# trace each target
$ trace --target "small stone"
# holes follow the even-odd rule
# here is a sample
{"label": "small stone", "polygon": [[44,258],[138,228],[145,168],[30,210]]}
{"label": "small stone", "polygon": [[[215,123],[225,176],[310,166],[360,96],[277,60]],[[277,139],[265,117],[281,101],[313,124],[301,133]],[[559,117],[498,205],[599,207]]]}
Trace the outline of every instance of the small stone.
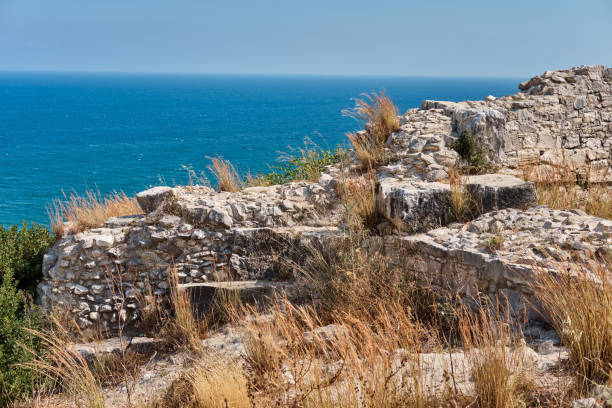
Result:
{"label": "small stone", "polygon": [[114,238],[113,236],[109,234],[110,235],[101,235],[95,238],[95,244],[100,247],[104,248],[108,248],[112,246],[114,242]]}
{"label": "small stone", "polygon": [[574,104],[574,108],[578,110],[585,108],[587,104],[586,96],[578,96],[575,101]]}
{"label": "small stone", "polygon": [[587,399],[582,399],[573,401],[572,406],[572,408],[599,408],[601,407],[599,403],[597,402],[595,398],[585,398]]}
{"label": "small stone", "polygon": [[554,344],[552,340],[545,340],[538,344],[537,349],[538,353],[545,354],[549,353],[553,351]]}
{"label": "small stone", "polygon": [[218,207],[215,207],[210,210],[210,212],[208,216],[208,220],[216,224],[229,228],[233,225],[233,221],[227,212],[223,209]]}
{"label": "small stone", "polygon": [[81,285],[76,284],[73,290],[75,295],[83,295],[88,293],[89,291],[89,289]]}
{"label": "small stone", "polygon": [[165,215],[160,219],[159,223],[162,227],[166,228],[170,228],[175,227],[179,224],[181,223],[182,219],[181,217],[170,215]]}

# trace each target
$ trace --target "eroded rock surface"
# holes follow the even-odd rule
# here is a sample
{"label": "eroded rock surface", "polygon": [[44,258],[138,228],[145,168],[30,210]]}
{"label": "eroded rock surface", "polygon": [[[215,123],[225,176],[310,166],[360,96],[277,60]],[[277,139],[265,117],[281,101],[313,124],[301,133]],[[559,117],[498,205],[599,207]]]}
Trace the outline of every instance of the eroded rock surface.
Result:
{"label": "eroded rock surface", "polygon": [[612,221],[588,215],[578,210],[565,211],[538,207],[525,211],[511,209],[489,212],[466,224],[456,224],[432,230],[426,233],[408,236],[385,236],[385,251],[398,265],[419,273],[423,278],[448,289],[466,299],[476,300],[479,294],[502,295],[508,299],[515,308],[522,306],[525,299],[533,300],[530,285],[534,273],[550,271],[566,267],[568,262],[580,261],[585,265],[609,257],[609,249],[612,244]]}

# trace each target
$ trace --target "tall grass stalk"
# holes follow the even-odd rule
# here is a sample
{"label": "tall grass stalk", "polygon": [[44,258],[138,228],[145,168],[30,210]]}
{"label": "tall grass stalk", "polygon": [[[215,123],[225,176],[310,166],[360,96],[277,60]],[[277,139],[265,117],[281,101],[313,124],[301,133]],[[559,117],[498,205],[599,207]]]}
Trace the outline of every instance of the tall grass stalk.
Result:
{"label": "tall grass stalk", "polygon": [[220,157],[210,158],[212,164],[208,167],[217,180],[217,187],[219,191],[236,192],[240,191],[242,189],[243,185],[242,181],[237,171],[231,162]]}
{"label": "tall grass stalk", "polygon": [[112,217],[141,214],[142,211],[135,199],[127,196],[124,192],[116,192],[103,196],[99,191],[87,190],[84,195],[80,195],[74,192],[69,195],[64,194],[63,199],[55,199],[47,208],[47,212],[50,219],[51,227],[56,237],[61,237],[65,231],[73,234],[87,229],[101,226],[106,220]]}
{"label": "tall grass stalk", "polygon": [[471,374],[478,406],[484,408],[510,408],[525,405],[527,397],[534,387],[533,368],[526,352],[526,347],[521,342],[520,334],[512,330],[515,324],[507,311],[503,313],[499,306],[482,305],[477,312],[468,311],[464,306],[458,313],[461,339],[471,365]]}
{"label": "tall grass stalk", "polygon": [[355,105],[353,108],[343,110],[344,115],[365,123],[366,132],[359,132],[347,135],[353,146],[356,156],[364,167],[375,167],[381,164],[385,161],[385,145],[389,136],[400,129],[398,114],[398,110],[388,95],[383,91],[379,93],[362,94],[360,98],[354,98]]}
{"label": "tall grass stalk", "polygon": [[550,318],[563,343],[568,348],[570,361],[579,384],[584,390],[595,384],[608,384],[612,379],[612,284],[610,276],[610,264],[608,260],[600,263],[595,263],[588,266],[576,264],[558,264],[554,266],[555,273],[545,270],[538,271],[533,284],[535,295],[542,307],[546,316]]}
{"label": "tall grass stalk", "polygon": [[63,389],[66,394],[73,398],[76,406],[91,408],[105,408],[105,400],[101,380],[92,369],[85,358],[71,347],[69,340],[73,334],[58,321],[54,319],[53,323],[54,329],[48,332],[32,331],[32,333],[40,338],[44,345],[45,353],[39,354],[30,349],[37,359],[31,364],[31,368],[57,381]]}

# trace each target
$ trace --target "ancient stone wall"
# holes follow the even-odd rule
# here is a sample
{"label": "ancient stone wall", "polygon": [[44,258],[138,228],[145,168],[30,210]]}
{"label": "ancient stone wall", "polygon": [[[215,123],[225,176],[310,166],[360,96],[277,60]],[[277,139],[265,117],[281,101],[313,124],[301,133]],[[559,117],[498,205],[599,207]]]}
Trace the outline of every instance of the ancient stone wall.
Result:
{"label": "ancient stone wall", "polygon": [[406,121],[421,114],[422,110],[432,111],[450,118],[450,133],[454,138],[467,131],[473,132],[484,146],[488,146],[489,158],[511,169],[536,165],[557,165],[565,161],[581,173],[590,172],[595,181],[612,181],[610,155],[612,148],[612,69],[604,66],[588,66],[558,71],[549,71],[519,85],[521,92],[499,98],[489,97],[484,101],[447,102],[424,101],[420,109],[408,111]]}
{"label": "ancient stone wall", "polygon": [[63,236],[43,258],[43,281],[38,287],[41,303],[47,307],[65,306],[73,313],[82,329],[98,323],[103,330],[115,328],[120,318],[126,324],[138,317],[138,299],[149,293],[159,296],[165,295],[169,287],[167,272],[170,267],[176,268],[180,284],[232,280],[263,279],[273,277],[279,273],[279,259],[298,246],[300,241],[331,230],[337,216],[330,186],[324,183],[293,183],[281,186],[247,189],[238,193],[216,193],[207,187],[178,188],[158,187],[144,192],[137,196],[147,215],[111,218],[103,227]]}
{"label": "ancient stone wall", "polygon": [[[389,137],[386,148],[388,161],[377,169],[376,208],[380,221],[375,231],[381,244],[378,248],[411,273],[415,271],[441,283],[468,300],[481,293],[493,296],[504,294],[518,307],[520,297],[530,297],[529,276],[538,267],[547,268],[552,260],[563,261],[569,256],[587,260],[611,244],[612,223],[574,211],[555,211],[537,207],[534,185],[515,177],[523,166],[548,166],[565,160],[573,164],[578,173],[608,181],[612,146],[612,69],[598,66],[546,73],[520,85],[522,92],[505,97],[455,103],[427,101],[400,117],[400,130]],[[139,315],[138,298],[149,292],[163,297],[168,291],[167,268],[176,268],[180,284],[233,280],[291,278],[291,273],[282,260],[299,258],[303,246],[314,240],[332,239],[342,233],[344,204],[338,194],[338,183],[363,171],[354,156],[347,168],[327,167],[317,183],[299,182],[277,186],[248,188],[236,193],[216,192],[206,187],[157,187],[136,195],[145,215],[109,219],[103,227],[61,237],[44,258],[42,283],[38,287],[41,302],[49,309],[64,305],[83,328],[97,326],[110,331],[120,322],[133,322]],[[473,132],[501,173],[467,177],[459,183],[477,205],[462,218],[453,213],[453,198],[459,190],[448,182],[459,156],[450,146],[465,131]],[[444,226],[460,218],[464,223]],[[492,241],[502,243],[493,249]]]}

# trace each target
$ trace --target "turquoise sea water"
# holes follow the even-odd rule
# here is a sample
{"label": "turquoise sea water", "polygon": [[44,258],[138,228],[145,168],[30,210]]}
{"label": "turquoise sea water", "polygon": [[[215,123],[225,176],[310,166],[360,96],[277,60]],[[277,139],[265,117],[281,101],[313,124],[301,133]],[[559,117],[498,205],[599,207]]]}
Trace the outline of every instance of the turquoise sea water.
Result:
{"label": "turquoise sea water", "polygon": [[454,100],[481,99],[490,94],[500,96],[516,92],[518,83],[525,78],[485,79],[364,77],[178,75],[10,73],[0,73],[0,225],[20,223],[22,219],[47,224],[46,204],[66,191],[82,192],[87,188],[98,189],[102,194],[121,189],[131,195],[152,185],[187,183],[187,174],[182,165],[203,171],[210,161],[205,157],[219,154],[235,163],[242,172],[260,173],[291,146],[299,147],[306,136],[324,147],[346,143],[345,132],[360,128],[359,124],[341,115],[341,109],[352,106],[351,98],[363,92],[386,90],[402,111],[418,106],[423,99]]}

